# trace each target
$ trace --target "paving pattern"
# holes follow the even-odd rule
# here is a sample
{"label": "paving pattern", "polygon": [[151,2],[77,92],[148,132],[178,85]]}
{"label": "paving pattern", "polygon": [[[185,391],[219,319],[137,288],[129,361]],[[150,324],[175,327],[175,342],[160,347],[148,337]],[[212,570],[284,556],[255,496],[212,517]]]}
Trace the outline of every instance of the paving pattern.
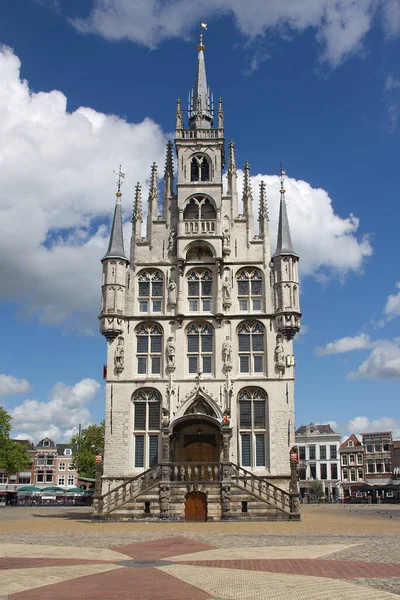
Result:
{"label": "paving pattern", "polygon": [[[373,534],[351,533],[350,520],[348,533],[301,533],[295,524],[287,534],[264,524],[242,525],[231,523],[223,527],[217,524],[202,524],[185,527],[141,524],[137,527],[120,524],[92,525],[84,514],[80,516],[79,528],[74,529],[71,515],[64,516],[63,521],[55,519],[53,514],[39,514],[43,524],[32,516],[23,521],[18,514],[7,524],[4,511],[0,516],[0,589],[0,600],[112,600],[118,595],[130,600],[392,600],[400,598],[400,543],[396,527],[391,534],[377,532]],[[67,535],[69,525],[73,531]]]}

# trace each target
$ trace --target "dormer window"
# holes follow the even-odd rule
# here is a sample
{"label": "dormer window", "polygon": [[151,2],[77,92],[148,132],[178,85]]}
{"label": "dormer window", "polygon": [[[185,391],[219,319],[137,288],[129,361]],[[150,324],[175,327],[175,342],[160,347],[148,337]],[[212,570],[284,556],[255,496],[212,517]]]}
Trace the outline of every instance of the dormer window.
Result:
{"label": "dormer window", "polygon": [[50,444],[49,440],[44,440],[43,442],[43,446],[47,447],[51,445]]}
{"label": "dormer window", "polygon": [[68,449],[65,449],[64,454],[70,456],[68,455],[72,455],[72,450],[70,448],[66,448]]}
{"label": "dormer window", "polygon": [[203,181],[201,182],[206,182],[210,180],[210,169],[208,159],[204,156],[194,156],[191,161],[191,181],[194,182]]}
{"label": "dormer window", "polygon": [[354,442],[353,440],[349,440],[348,443],[348,447],[352,447],[354,446]]}

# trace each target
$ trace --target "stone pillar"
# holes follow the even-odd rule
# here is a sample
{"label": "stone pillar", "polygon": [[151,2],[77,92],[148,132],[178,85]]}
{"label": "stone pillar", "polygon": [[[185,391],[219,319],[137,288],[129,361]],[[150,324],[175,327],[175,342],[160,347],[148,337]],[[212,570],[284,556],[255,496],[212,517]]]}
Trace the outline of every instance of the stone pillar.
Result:
{"label": "stone pillar", "polygon": [[290,519],[293,520],[300,520],[300,502],[299,497],[298,476],[297,472],[298,458],[298,447],[294,445],[290,451],[290,467],[291,471],[290,488],[290,508],[291,512]]}
{"label": "stone pillar", "polygon": [[231,473],[230,450],[230,446],[232,435],[232,429],[230,425],[230,417],[226,413],[224,416],[222,433],[223,453],[223,458],[221,462],[222,472],[221,493],[221,497],[222,519],[230,519],[231,501]]}
{"label": "stone pillar", "polygon": [[167,422],[163,422],[161,431],[162,441],[162,455],[160,463],[161,471],[161,480],[159,488],[159,495],[160,517],[162,519],[168,519],[170,515],[169,513],[170,497],[170,479],[171,475],[170,454],[170,438],[171,432],[169,426],[169,418]]}
{"label": "stone pillar", "polygon": [[95,486],[95,492],[93,496],[92,515],[92,519],[100,519],[102,515],[103,506],[102,493],[102,486],[103,464],[103,456],[99,454],[95,459],[96,463]]}

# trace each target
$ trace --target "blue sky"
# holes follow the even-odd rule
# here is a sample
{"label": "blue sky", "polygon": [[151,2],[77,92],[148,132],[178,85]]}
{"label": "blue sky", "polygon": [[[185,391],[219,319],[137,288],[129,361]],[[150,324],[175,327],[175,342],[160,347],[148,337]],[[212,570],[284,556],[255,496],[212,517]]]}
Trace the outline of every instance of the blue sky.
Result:
{"label": "blue sky", "polygon": [[330,421],[341,434],[389,428],[400,439],[398,396],[400,373],[400,278],[397,246],[400,212],[398,154],[400,130],[400,0],[211,0],[196,4],[191,0],[3,0],[0,12],[0,255],[0,298],[3,321],[0,370],[0,400],[14,417],[14,434],[20,437],[67,439],[79,423],[99,422],[104,416],[104,389],[101,377],[107,345],[98,332],[101,275],[100,260],[106,246],[115,193],[115,171],[121,163],[126,176],[123,199],[127,247],[134,186],[140,180],[146,192],[152,161],[156,161],[162,174],[165,144],[174,128],[177,96],[185,102],[195,75],[196,53],[200,20],[209,23],[205,38],[208,82],[216,96],[224,99],[226,139],[234,139],[238,166],[250,161],[255,204],[260,180],[266,180],[274,244],[279,195],[276,173],[282,159],[288,173],[287,198],[294,247],[300,255],[303,330],[296,340],[296,425]]}

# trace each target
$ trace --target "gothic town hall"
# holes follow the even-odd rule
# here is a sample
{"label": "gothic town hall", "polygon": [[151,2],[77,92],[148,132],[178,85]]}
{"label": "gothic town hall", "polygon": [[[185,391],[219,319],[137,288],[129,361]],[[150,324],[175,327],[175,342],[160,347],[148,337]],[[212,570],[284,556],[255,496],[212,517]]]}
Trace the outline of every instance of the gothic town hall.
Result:
{"label": "gothic town hall", "polygon": [[[175,141],[167,145],[162,200],[158,193],[156,164],[152,165],[145,235],[142,228],[144,210],[140,184],[136,185],[129,256],[125,251],[122,232],[121,193],[118,189],[109,246],[102,261],[103,269],[100,328],[107,341],[106,428],[102,477],[97,486],[93,517],[98,519],[143,520],[299,519],[296,472],[291,469],[290,451],[294,443],[294,363],[292,339],[300,327],[298,257],[292,245],[285,200],[284,180],[282,171],[278,236],[271,255],[266,191],[264,183],[257,192],[251,188],[249,163],[244,165],[243,210],[239,213],[234,143],[225,141],[223,104],[221,98],[215,111],[206,79],[203,38],[199,40],[195,85],[189,97],[188,112],[177,101]],[[259,193],[258,229],[254,227],[253,193]],[[227,186],[223,187],[223,170],[227,167]],[[172,160],[176,153],[176,181]]]}

